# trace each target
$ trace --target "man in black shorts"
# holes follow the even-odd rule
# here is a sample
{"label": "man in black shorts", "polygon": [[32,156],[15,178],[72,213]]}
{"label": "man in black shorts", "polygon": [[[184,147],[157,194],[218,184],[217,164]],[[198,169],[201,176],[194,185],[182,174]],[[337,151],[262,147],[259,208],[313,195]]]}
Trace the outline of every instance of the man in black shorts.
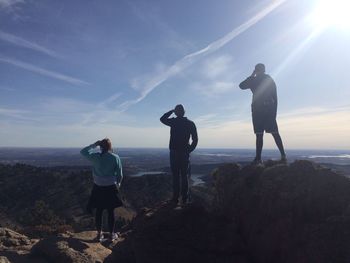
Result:
{"label": "man in black shorts", "polygon": [[255,66],[254,72],[247,79],[240,83],[239,87],[243,90],[250,89],[253,94],[252,105],[251,103],[253,125],[256,136],[256,156],[253,163],[258,164],[262,164],[261,154],[263,146],[263,136],[264,132],[271,133],[281,154],[281,161],[286,163],[286,156],[276,120],[277,110],[277,96],[276,85],[273,79],[269,75],[265,74],[265,65],[260,63]]}
{"label": "man in black shorts", "polygon": [[[196,148],[198,141],[197,131],[194,122],[191,121],[184,117],[185,111],[183,105],[180,104],[175,107],[174,111],[173,109],[163,115],[160,119],[161,122],[166,125],[171,127],[170,134],[170,141],[169,145],[170,153],[170,164],[173,176],[173,198],[172,200],[176,205],[178,202],[180,191],[180,174],[181,176],[181,187],[182,203],[186,204],[188,200],[188,180],[189,160],[189,156],[192,151]],[[169,118],[173,113],[178,117],[175,118]],[[190,136],[192,140],[191,144],[189,144]]]}

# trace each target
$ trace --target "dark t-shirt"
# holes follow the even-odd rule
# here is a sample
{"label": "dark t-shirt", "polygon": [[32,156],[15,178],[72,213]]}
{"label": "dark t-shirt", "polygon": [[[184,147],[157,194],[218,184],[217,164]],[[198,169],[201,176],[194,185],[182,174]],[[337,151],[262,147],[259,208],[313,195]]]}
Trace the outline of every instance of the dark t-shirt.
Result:
{"label": "dark t-shirt", "polygon": [[[194,150],[196,146],[198,141],[198,137],[196,127],[193,121],[187,119],[186,117],[168,118],[171,114],[166,113],[162,116],[160,120],[164,124],[171,127],[170,133],[170,137],[169,148],[171,150],[190,152]],[[190,137],[192,137],[192,142],[193,143],[189,144]]]}
{"label": "dark t-shirt", "polygon": [[276,85],[273,79],[267,74],[262,74],[255,77],[250,76],[247,79],[240,83],[239,87],[242,89],[249,89],[253,92],[252,106],[252,110],[263,110],[267,108],[273,111],[277,111],[277,94]]}

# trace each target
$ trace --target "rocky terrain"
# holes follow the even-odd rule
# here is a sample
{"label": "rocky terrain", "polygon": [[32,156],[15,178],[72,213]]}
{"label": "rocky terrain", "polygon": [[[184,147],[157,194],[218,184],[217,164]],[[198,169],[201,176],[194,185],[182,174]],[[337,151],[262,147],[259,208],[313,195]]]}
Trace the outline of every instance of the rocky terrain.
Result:
{"label": "rocky terrain", "polygon": [[166,202],[154,204],[150,201],[148,208],[139,209],[136,217],[121,230],[121,238],[116,242],[97,243],[94,239],[95,233],[91,231],[76,233],[67,231],[63,234],[53,235],[38,239],[32,239],[5,228],[0,229],[0,262],[154,262],[237,262],[241,263],[256,262],[262,263],[327,262],[350,262],[350,179],[307,161],[296,161],[288,165],[267,162],[265,167],[248,166],[242,167],[236,164],[228,164],[218,167],[213,173],[212,195],[212,202],[208,203],[199,198],[191,204],[184,207],[172,205]]}

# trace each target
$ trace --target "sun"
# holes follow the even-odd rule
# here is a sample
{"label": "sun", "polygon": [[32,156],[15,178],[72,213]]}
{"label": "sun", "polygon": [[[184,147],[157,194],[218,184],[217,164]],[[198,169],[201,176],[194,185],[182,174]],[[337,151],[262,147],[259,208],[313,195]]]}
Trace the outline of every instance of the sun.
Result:
{"label": "sun", "polygon": [[311,15],[312,21],[317,27],[322,28],[334,27],[340,29],[350,30],[350,16],[349,12],[350,8],[350,0],[319,0],[316,5],[314,12]]}

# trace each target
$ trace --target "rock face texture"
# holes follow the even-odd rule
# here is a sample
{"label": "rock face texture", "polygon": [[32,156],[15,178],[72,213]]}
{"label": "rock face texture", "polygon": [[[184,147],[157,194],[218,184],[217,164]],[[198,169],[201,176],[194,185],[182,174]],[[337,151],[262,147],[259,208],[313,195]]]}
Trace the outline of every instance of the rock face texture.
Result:
{"label": "rock face texture", "polygon": [[31,262],[35,263],[36,262],[40,263],[41,262],[46,262],[39,259],[32,259],[30,256],[30,251],[32,247],[39,240],[32,240],[25,236],[9,229],[5,228],[0,228],[0,263],[17,262],[21,263],[27,262]]}
{"label": "rock face texture", "polygon": [[104,260],[112,252],[108,247],[113,243],[107,241],[101,244],[95,240],[96,235],[96,231],[89,231],[78,233],[67,233],[56,236],[52,236],[38,240],[32,240],[25,236],[5,228],[0,228],[0,262],[3,263],[11,262],[16,263],[39,263],[43,262],[72,263],[89,263],[104,262]]}
{"label": "rock face texture", "polygon": [[225,219],[214,216],[200,206],[192,205],[183,208],[164,203],[159,207],[152,209],[145,210],[136,217],[130,226],[130,229],[124,233],[123,238],[113,249],[113,253],[106,259],[106,262],[215,262],[239,262],[243,263],[247,262],[245,246],[237,232],[236,226]]}
{"label": "rock face texture", "polygon": [[108,247],[112,242],[101,244],[95,239],[96,235],[96,231],[85,231],[87,232],[75,233],[70,233],[62,234],[58,236],[52,236],[41,240],[34,245],[31,252],[33,256],[40,257],[45,259],[49,262],[53,262],[82,263],[88,263],[103,262],[106,257],[112,252]]}
{"label": "rock face texture", "polygon": [[215,181],[216,197],[213,205],[218,215],[223,215],[235,221],[252,259],[256,262],[338,262],[350,262],[350,183],[349,179],[307,161],[297,161],[289,165],[273,165],[265,168],[250,166],[242,168],[235,164],[222,166],[214,173]]}

